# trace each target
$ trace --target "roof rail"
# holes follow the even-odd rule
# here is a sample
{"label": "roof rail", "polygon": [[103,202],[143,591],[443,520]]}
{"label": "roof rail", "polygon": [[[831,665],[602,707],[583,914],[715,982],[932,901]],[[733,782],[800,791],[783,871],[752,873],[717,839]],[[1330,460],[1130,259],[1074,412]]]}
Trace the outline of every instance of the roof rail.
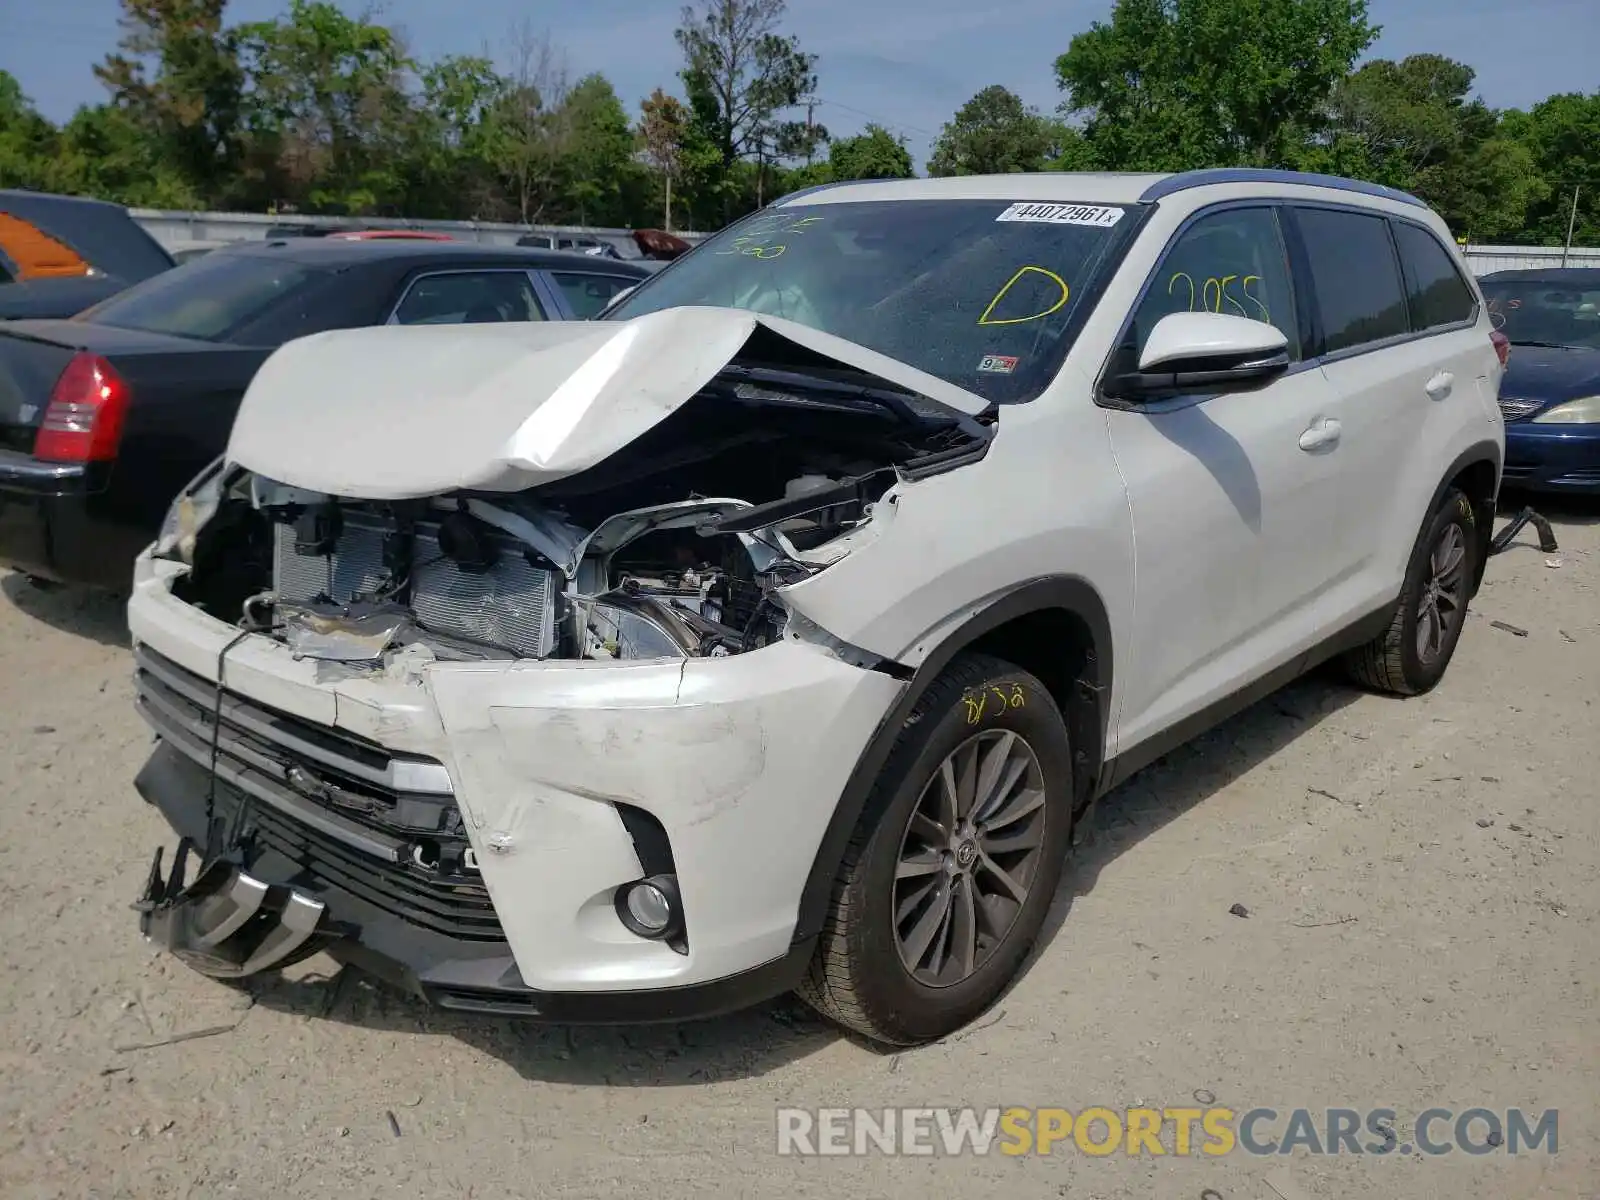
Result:
{"label": "roof rail", "polygon": [[1179,172],[1159,180],[1146,189],[1139,199],[1144,202],[1152,202],[1181,191],[1215,184],[1238,183],[1267,183],[1321,187],[1377,197],[1425,208],[1425,202],[1406,192],[1378,184],[1330,175],[1277,169],[1249,168],[1216,168]]}

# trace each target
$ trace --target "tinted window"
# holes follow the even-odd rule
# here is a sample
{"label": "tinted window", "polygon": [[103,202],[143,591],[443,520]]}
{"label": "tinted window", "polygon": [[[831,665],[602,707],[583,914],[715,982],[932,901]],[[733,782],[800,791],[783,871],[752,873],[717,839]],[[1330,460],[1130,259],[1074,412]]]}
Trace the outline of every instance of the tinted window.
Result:
{"label": "tinted window", "polygon": [[1409,332],[1405,292],[1386,221],[1381,217],[1324,209],[1298,209],[1297,214],[1310,263],[1311,281],[1322,318],[1327,354]]}
{"label": "tinted window", "polygon": [[567,304],[577,319],[588,320],[598,315],[615,295],[635,285],[638,281],[618,276],[565,273],[554,273],[552,277],[560,289]]}
{"label": "tinted window", "polygon": [[1291,358],[1299,358],[1299,338],[1287,260],[1273,210],[1269,208],[1230,209],[1199,219],[1182,233],[1164,258],[1132,324],[1135,359],[1153,328],[1164,317],[1177,312],[1208,311],[1246,317],[1272,324],[1287,336]]}
{"label": "tinted window", "polygon": [[280,304],[289,303],[321,273],[287,260],[261,254],[214,253],[151,277],[82,313],[79,318],[113,326],[225,342],[234,331],[260,320]]}
{"label": "tinted window", "polygon": [[1419,331],[1469,321],[1474,315],[1475,299],[1450,254],[1428,230],[1407,223],[1395,222],[1393,227],[1405,274],[1413,330]]}
{"label": "tinted window", "polygon": [[1590,283],[1583,286],[1568,285],[1546,279],[1483,280],[1481,284],[1493,327],[1504,332],[1513,345],[1553,345],[1600,349],[1600,286]]}
{"label": "tinted window", "polygon": [[1128,213],[1116,207],[1062,203],[1013,203],[1002,200],[907,200],[797,204],[762,211],[718,233],[664,273],[650,277],[604,317],[622,320],[682,304],[730,307],[784,318],[847,339],[999,403],[1030,399],[1051,380],[1069,341],[1068,329],[1079,306],[1095,289],[1101,265]]}
{"label": "tinted window", "polygon": [[449,324],[536,321],[544,319],[527,274],[521,271],[454,272],[423,276],[413,283],[395,313],[394,322],[400,324]]}

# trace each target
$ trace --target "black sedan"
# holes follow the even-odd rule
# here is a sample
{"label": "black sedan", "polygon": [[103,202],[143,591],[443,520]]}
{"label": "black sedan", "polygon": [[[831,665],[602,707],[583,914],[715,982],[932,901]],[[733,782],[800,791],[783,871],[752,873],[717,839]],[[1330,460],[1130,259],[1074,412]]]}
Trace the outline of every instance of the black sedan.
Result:
{"label": "black sedan", "polygon": [[591,256],[456,242],[293,239],[229,247],[153,277],[68,320],[24,320],[0,324],[0,563],[38,579],[125,589],[135,554],[155,537],[172,496],[224,449],[236,408],[252,376],[275,348],[295,338],[333,329],[372,325],[588,319],[648,274],[641,266]]}

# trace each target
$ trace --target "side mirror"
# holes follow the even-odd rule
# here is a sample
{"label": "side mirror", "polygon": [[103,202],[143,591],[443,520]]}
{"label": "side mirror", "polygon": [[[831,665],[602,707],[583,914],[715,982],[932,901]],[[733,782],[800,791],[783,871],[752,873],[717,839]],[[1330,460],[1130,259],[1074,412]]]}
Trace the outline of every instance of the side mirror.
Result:
{"label": "side mirror", "polygon": [[1257,389],[1282,375],[1289,366],[1287,337],[1271,324],[1239,316],[1208,312],[1179,312],[1161,319],[1150,333],[1138,362],[1138,370],[1111,377],[1106,388],[1108,395],[1131,401],[1147,401],[1188,394],[1233,392]]}

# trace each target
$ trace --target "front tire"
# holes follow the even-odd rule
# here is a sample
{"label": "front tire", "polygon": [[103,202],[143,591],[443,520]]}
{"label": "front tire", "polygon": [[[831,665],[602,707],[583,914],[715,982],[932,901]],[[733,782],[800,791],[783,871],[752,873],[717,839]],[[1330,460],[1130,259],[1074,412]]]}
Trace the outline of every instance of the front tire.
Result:
{"label": "front tire", "polygon": [[815,957],[798,994],[826,1017],[879,1043],[907,1046],[932,1041],[959,1029],[985,1010],[1011,984],[1039,933],[1056,889],[1070,838],[1074,788],[1068,732],[1054,700],[1038,679],[998,658],[974,654],[957,658],[923,695],[902,729],[847,848]]}
{"label": "front tire", "polygon": [[1396,696],[1410,696],[1428,692],[1440,682],[1458,643],[1475,586],[1480,548],[1475,510],[1464,492],[1451,488],[1422,531],[1415,545],[1391,624],[1383,635],[1344,656],[1345,670],[1355,683],[1378,692]]}

